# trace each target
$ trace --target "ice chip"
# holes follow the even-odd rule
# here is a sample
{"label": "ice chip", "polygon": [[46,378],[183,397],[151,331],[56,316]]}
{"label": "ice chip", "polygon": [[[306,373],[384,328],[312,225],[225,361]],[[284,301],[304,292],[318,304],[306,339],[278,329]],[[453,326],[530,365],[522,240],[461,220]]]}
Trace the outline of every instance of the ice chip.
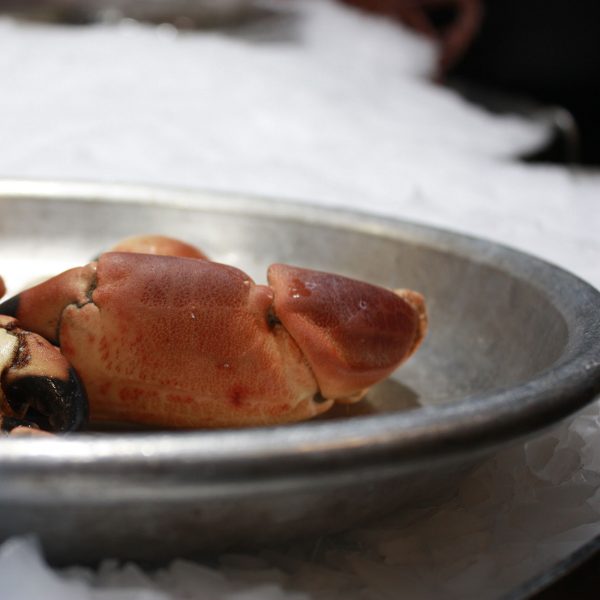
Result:
{"label": "ice chip", "polygon": [[42,556],[39,544],[33,537],[20,537],[10,539],[2,544],[0,548],[0,581],[2,581],[2,591],[1,595],[3,600],[30,600],[36,598],[44,598],[44,600],[84,600],[91,597],[87,586],[82,582],[70,580],[61,576],[48,567]]}
{"label": "ice chip", "polygon": [[581,458],[579,452],[572,448],[564,447],[557,450],[545,466],[539,473],[540,477],[554,484],[559,484],[575,476],[581,465]]}
{"label": "ice chip", "polygon": [[556,438],[546,435],[531,441],[526,444],[525,449],[527,464],[533,472],[537,472],[543,469],[551,459],[556,448],[559,442]]}

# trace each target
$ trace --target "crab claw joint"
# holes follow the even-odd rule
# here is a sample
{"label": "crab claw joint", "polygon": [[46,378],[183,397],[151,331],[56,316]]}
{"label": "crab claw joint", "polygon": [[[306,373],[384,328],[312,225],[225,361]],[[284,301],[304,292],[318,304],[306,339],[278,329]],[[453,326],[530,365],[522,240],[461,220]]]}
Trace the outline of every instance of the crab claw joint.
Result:
{"label": "crab claw joint", "polygon": [[87,399],[77,376],[59,350],[41,336],[21,329],[16,319],[8,316],[0,316],[0,429],[7,431],[22,426],[54,431],[68,431],[80,428],[87,421]]}
{"label": "crab claw joint", "polygon": [[274,292],[274,308],[277,316],[304,354],[316,378],[322,397],[350,403],[361,398],[367,388],[388,375],[414,352],[424,337],[427,323],[423,297],[416,292],[400,290],[396,292],[338,275],[280,264],[273,264],[268,271],[268,281]]}

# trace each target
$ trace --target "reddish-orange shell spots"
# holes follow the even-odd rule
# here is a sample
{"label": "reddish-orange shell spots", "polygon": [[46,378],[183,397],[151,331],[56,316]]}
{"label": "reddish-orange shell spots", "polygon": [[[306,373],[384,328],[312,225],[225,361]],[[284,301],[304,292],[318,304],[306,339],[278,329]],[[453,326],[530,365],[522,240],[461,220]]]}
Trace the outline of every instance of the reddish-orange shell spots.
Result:
{"label": "reddish-orange shell spots", "polygon": [[[174,426],[229,426],[273,423],[271,404],[286,405],[290,408],[276,420],[283,422],[309,417],[327,408],[311,403],[318,390],[313,376],[298,347],[282,328],[271,329],[268,321],[273,299],[272,289],[255,284],[245,273],[233,267],[192,259],[124,253],[106,253],[99,258],[96,286],[92,294],[92,302],[82,307],[68,306],[63,313],[60,336],[68,343],[63,350],[85,382],[89,394],[92,419],[128,420]],[[298,415],[295,408],[306,400],[302,415]],[[92,343],[87,342],[92,331],[96,340]]]}

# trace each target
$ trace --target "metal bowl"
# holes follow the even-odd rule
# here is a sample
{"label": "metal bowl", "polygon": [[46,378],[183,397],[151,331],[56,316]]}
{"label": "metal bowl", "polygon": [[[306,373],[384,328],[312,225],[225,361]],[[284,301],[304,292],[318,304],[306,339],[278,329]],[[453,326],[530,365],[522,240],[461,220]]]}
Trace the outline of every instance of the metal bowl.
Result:
{"label": "metal bowl", "polygon": [[253,16],[264,15],[267,11],[259,6],[255,0],[81,0],[0,0],[0,10],[18,17],[36,20],[82,24],[96,22],[115,22],[125,18],[156,23],[171,23],[183,29],[195,27],[222,27],[241,23]]}
{"label": "metal bowl", "polygon": [[0,181],[0,269],[8,284],[23,285],[30,279],[84,262],[124,236],[150,231],[174,235],[201,246],[216,260],[235,264],[262,282],[267,264],[278,261],[338,272],[386,286],[412,287],[426,294],[431,318],[430,334],[418,354],[389,379],[373,389],[366,402],[319,420],[295,425],[241,430],[178,432],[99,432],[44,439],[0,439],[0,537],[31,531],[39,534],[50,557],[56,561],[93,561],[106,556],[155,561],[212,550],[276,542],[299,536],[335,532],[443,489],[501,445],[546,427],[590,402],[600,392],[600,294],[578,278],[552,265],[493,243],[422,226],[355,213],[238,196],[137,186]]}

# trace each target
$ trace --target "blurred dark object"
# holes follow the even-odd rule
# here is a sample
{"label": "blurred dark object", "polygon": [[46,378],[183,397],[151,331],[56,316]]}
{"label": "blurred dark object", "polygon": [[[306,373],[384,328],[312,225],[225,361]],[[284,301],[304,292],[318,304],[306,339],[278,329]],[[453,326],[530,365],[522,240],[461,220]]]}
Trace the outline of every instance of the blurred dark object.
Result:
{"label": "blurred dark object", "polygon": [[469,90],[468,98],[489,107],[487,102],[495,93],[501,98],[512,96],[517,100],[514,107],[504,106],[510,112],[519,112],[519,105],[528,103],[542,107],[538,115],[548,117],[554,140],[548,146],[528,159],[538,161],[571,162],[600,165],[600,0],[430,0],[343,0],[347,3],[394,18],[435,40],[440,46],[440,78],[461,90]]}
{"label": "blurred dark object", "polygon": [[480,0],[342,0],[348,4],[398,20],[414,30],[432,39],[439,45],[440,51],[438,70],[438,76],[442,75],[460,59],[471,43],[474,36],[479,29],[482,13]]}
{"label": "blurred dark object", "polygon": [[451,76],[446,80],[446,84],[454,89],[470,102],[481,106],[493,113],[518,115],[529,121],[540,123],[547,132],[547,137],[540,146],[529,152],[517,157],[526,162],[549,162],[573,165],[580,163],[581,144],[579,127],[572,114],[565,108],[559,105],[543,104],[526,95],[506,91],[479,84],[474,81]]}
{"label": "blurred dark object", "polygon": [[593,0],[486,0],[481,28],[463,57],[450,72],[449,76],[495,89],[529,96],[540,103],[560,106],[573,116],[580,139],[579,152],[580,163],[600,165],[600,1]]}

